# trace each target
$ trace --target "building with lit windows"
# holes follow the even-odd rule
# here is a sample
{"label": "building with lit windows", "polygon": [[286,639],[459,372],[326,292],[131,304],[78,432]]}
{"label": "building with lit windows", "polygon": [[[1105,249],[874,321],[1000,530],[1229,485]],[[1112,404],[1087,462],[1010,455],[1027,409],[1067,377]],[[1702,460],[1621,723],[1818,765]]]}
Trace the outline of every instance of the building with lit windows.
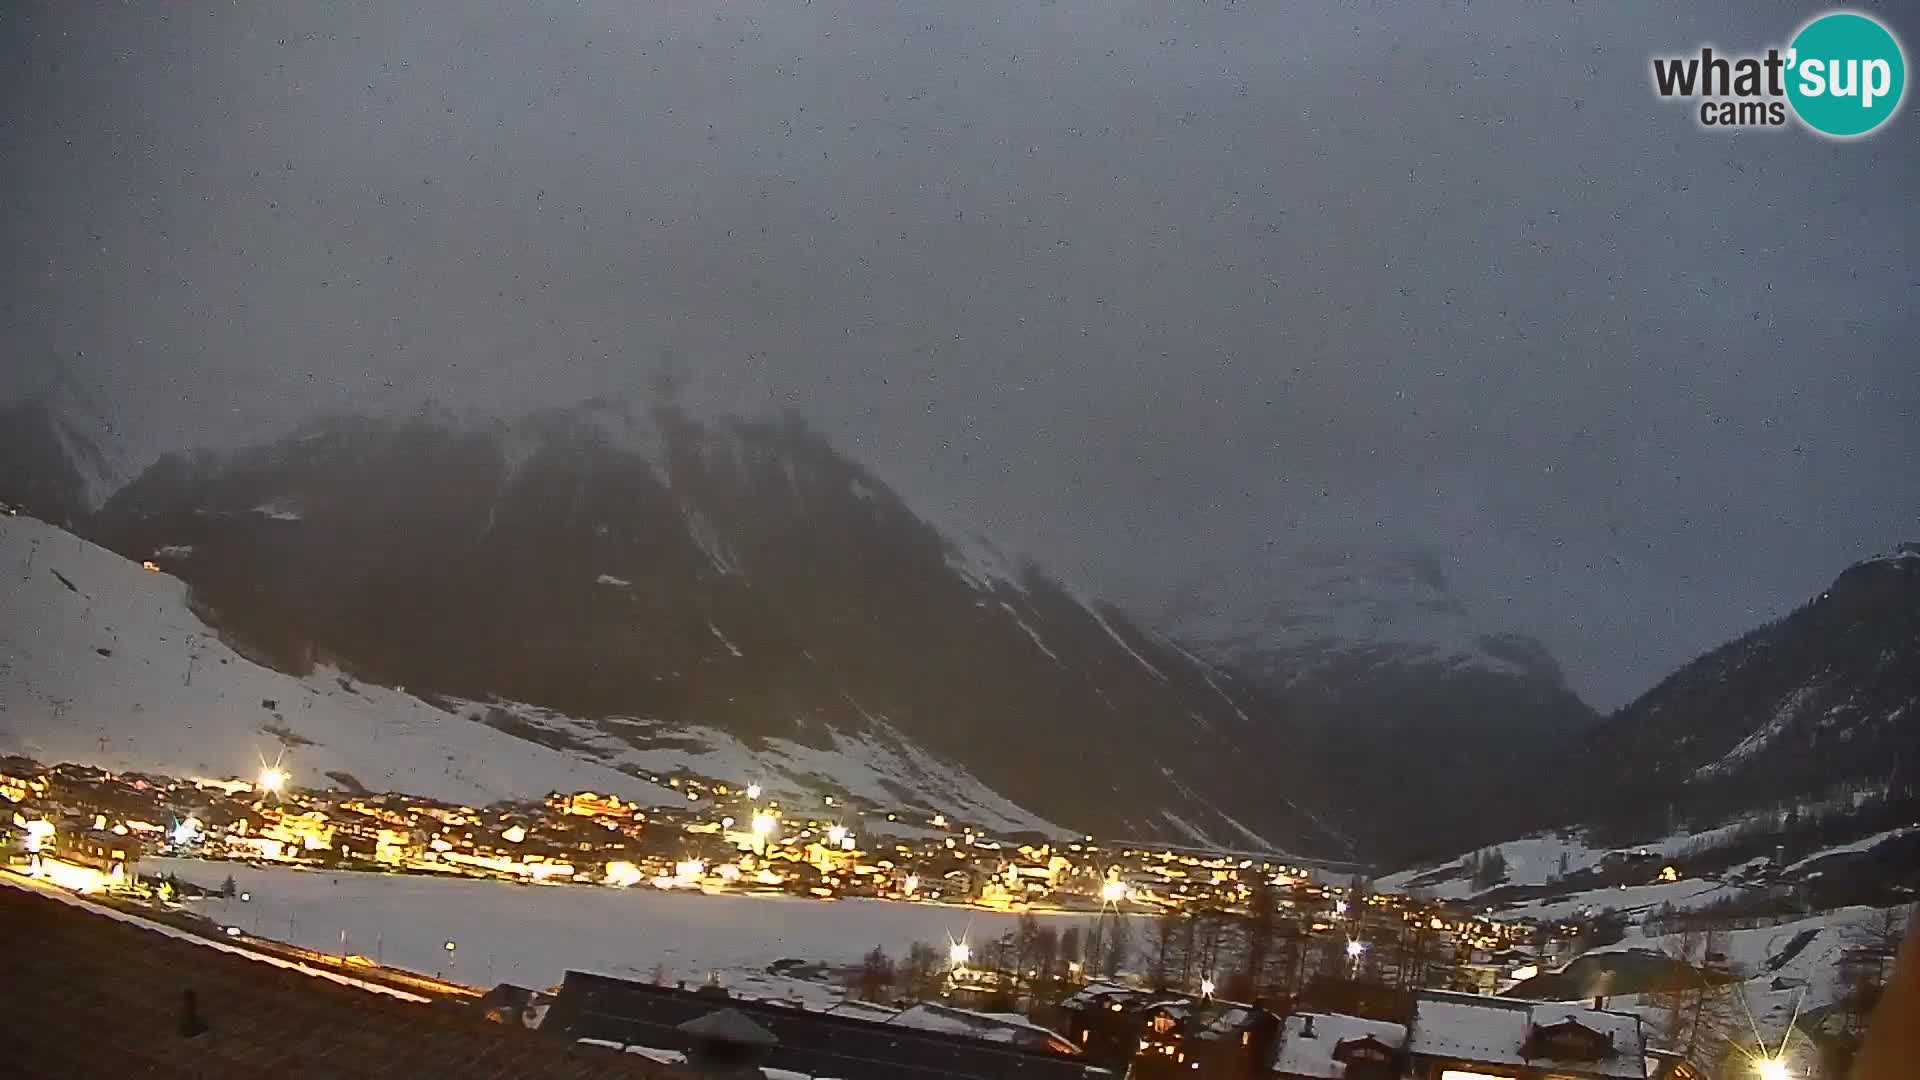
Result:
{"label": "building with lit windows", "polygon": [[1409,1080],[1647,1080],[1649,1055],[1641,1016],[1570,1004],[1555,1004],[1437,991],[1416,993],[1406,1048]]}

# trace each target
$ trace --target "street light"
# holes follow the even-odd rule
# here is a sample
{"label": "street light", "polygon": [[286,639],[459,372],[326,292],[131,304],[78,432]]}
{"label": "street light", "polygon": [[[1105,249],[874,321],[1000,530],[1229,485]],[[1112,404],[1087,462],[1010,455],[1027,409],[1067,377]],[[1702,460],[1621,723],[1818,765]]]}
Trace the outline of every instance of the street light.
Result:
{"label": "street light", "polygon": [[258,775],[258,787],[277,796],[283,792],[289,778],[287,771],[276,765],[264,767]]}
{"label": "street light", "polygon": [[1208,998],[1212,997],[1216,989],[1216,985],[1213,979],[1203,977],[1200,983],[1200,988],[1202,996]]}
{"label": "street light", "polygon": [[1118,880],[1108,880],[1102,884],[1100,893],[1103,903],[1117,903],[1125,899],[1127,892],[1125,883]]}
{"label": "street light", "polygon": [[1366,950],[1366,946],[1364,942],[1356,939],[1350,939],[1346,946],[1346,954],[1348,958],[1357,961],[1363,955]]}
{"label": "street light", "polygon": [[950,946],[949,958],[951,967],[956,970],[962,968],[968,963],[971,953],[970,947],[965,941],[960,942],[953,942]]}
{"label": "street light", "polygon": [[749,800],[755,800],[759,799],[762,793],[762,787],[757,784],[750,784],[747,789],[747,796]]}
{"label": "street light", "polygon": [[1762,1080],[1792,1080],[1792,1074],[1790,1068],[1783,1059],[1776,1057],[1764,1057],[1755,1061],[1755,1069]]}

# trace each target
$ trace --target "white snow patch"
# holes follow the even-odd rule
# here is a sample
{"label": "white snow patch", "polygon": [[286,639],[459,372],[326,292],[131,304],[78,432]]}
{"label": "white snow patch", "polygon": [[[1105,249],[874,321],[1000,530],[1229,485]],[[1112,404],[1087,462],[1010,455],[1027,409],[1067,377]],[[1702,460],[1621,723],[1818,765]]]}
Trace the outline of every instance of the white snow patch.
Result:
{"label": "white snow patch", "polygon": [[744,657],[744,653],[713,623],[709,620],[708,627],[713,636],[736,658]]}
{"label": "white snow patch", "polygon": [[253,508],[253,513],[258,513],[275,520],[288,521],[298,521],[303,520],[303,516],[295,505],[286,500],[274,500]]}
{"label": "white snow patch", "polygon": [[1064,666],[1059,656],[1052,651],[1038,632],[1021,618],[1017,610],[1010,604],[1003,600],[999,602],[1000,607],[1013,619],[1018,627],[1031,639],[1038,649],[1057,664]]}
{"label": "white snow patch", "polygon": [[1908,835],[1920,831],[1920,826],[1909,826],[1888,830],[1845,844],[1822,850],[1798,860],[1784,869],[1782,873],[1791,873],[1830,856],[1869,851],[1887,841]]}
{"label": "white snow patch", "polygon": [[991,592],[1003,584],[1021,592],[1025,591],[1019,570],[1015,563],[990,541],[976,533],[960,531],[947,535],[948,551],[945,559],[946,565],[979,591]]}
{"label": "white snow patch", "polygon": [[752,748],[724,731],[709,726],[624,717],[595,722],[519,702],[450,702],[460,713],[501,708],[521,722],[553,732],[582,745],[600,762],[656,777],[684,771],[730,783],[759,783],[770,796],[796,800],[830,791],[884,808],[921,807],[993,831],[1036,831],[1052,835],[1075,835],[1006,799],[958,764],[921,749],[882,717],[870,713],[849,697],[869,729],[854,734],[827,727],[825,749],[775,736]]}
{"label": "white snow patch", "polygon": [[689,537],[707,558],[712,568],[723,575],[738,576],[742,572],[736,558],[712,525],[700,511],[688,506],[684,512],[687,533]]}
{"label": "white snow patch", "polygon": [[[1574,874],[1597,865],[1609,849],[1592,847],[1578,834],[1543,833],[1496,845],[1508,865],[1504,884],[1536,886],[1549,883],[1562,873],[1562,856],[1565,860],[1564,873]],[[1458,867],[1464,855],[1455,860],[1397,872],[1378,879],[1376,887],[1387,892],[1405,892],[1408,888],[1419,887],[1434,899],[1463,899],[1473,894],[1470,876],[1463,868],[1448,880],[1416,887],[1413,882],[1421,877]]]}
{"label": "white snow patch", "polygon": [[1095,603],[1085,602],[1083,606],[1097,623],[1115,643],[1119,644],[1139,665],[1161,682],[1166,682],[1167,678],[1162,672],[1131,646],[1106,620]]}
{"label": "white snow patch", "polygon": [[1732,771],[1740,766],[1743,762],[1761,752],[1791,726],[1820,687],[1816,685],[1801,688],[1786,697],[1768,720],[1745,737],[1721,758],[1696,770],[1696,778],[1706,779]]}

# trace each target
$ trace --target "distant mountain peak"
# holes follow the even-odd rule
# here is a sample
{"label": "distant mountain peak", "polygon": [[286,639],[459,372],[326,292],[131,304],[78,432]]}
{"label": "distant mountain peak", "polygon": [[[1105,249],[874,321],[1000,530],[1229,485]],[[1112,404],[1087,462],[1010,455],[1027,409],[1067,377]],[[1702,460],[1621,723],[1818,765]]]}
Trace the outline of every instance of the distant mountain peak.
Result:
{"label": "distant mountain peak", "polygon": [[[275,443],[239,453],[163,459],[90,521],[89,532],[131,560],[152,558],[192,585],[196,606],[247,652],[286,672],[329,663],[364,681],[450,700],[512,702],[556,716],[553,740],[626,767],[729,740],[754,753],[776,743],[830,779],[895,742],[899,761],[947,762],[1042,818],[1135,838],[1266,837],[1302,852],[1350,855],[1345,836],[1329,828],[1306,764],[1243,753],[1276,718],[1230,678],[980,537],[940,529],[798,416],[695,416],[675,406],[592,401],[507,419],[454,416],[441,410],[314,421]],[[901,800],[940,780],[931,766],[899,779]]]}

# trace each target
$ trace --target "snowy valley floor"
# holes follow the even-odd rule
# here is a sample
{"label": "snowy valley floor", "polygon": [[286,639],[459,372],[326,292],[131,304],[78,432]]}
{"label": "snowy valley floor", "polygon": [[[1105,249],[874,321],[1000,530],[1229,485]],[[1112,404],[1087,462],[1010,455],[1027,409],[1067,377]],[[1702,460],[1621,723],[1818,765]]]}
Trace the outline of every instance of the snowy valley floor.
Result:
{"label": "snowy valley floor", "polygon": [[[327,952],[345,952],[478,986],[509,982],[537,989],[558,984],[569,968],[649,981],[662,968],[668,980],[699,984],[717,971],[726,985],[740,993],[818,1002],[838,996],[838,987],[766,974],[767,965],[784,958],[851,966],[877,944],[898,958],[917,940],[945,948],[951,939],[979,945],[1013,928],[1019,916],[967,908],[861,899],[825,902],[773,896],[719,896],[654,890],[525,885],[404,875],[317,871],[193,860],[155,859],[142,862],[142,875],[172,875],[214,889],[230,874],[251,900],[197,901],[192,909],[243,931]],[[1061,926],[1090,924],[1091,915],[1039,914]],[[445,945],[456,942],[451,970]]]}

